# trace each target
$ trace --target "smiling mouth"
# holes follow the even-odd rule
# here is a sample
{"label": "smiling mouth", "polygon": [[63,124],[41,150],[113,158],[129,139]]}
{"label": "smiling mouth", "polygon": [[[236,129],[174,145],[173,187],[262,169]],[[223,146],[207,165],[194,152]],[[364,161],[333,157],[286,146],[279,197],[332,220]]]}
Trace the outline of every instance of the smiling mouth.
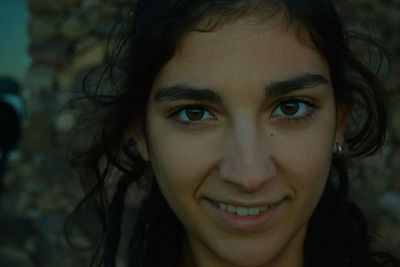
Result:
{"label": "smiling mouth", "polygon": [[274,208],[277,204],[274,204],[266,206],[253,207],[249,208],[245,207],[237,206],[232,205],[223,203],[219,203],[218,206],[220,209],[226,212],[240,216],[246,217],[247,216],[254,216],[262,213]]}

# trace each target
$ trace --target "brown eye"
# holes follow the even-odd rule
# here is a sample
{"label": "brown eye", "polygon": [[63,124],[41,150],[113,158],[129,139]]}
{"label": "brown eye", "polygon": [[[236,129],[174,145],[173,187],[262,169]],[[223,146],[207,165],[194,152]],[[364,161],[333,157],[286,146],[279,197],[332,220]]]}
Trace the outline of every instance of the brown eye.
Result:
{"label": "brown eye", "polygon": [[175,112],[171,118],[172,118],[176,121],[184,124],[187,123],[196,123],[196,124],[211,120],[216,118],[207,110],[207,109],[200,106],[187,106],[182,108]]}
{"label": "brown eye", "polygon": [[297,101],[288,101],[281,104],[281,110],[284,115],[291,116],[295,115],[299,110],[299,102]]}
{"label": "brown eye", "polygon": [[197,108],[187,108],[185,114],[186,116],[189,120],[194,121],[201,120],[203,118],[204,114],[204,110]]}
{"label": "brown eye", "polygon": [[276,106],[272,114],[272,117],[276,118],[295,119],[300,119],[305,118],[312,113],[314,108],[315,108],[315,105],[314,105],[308,101],[300,99],[290,99],[281,102]]}

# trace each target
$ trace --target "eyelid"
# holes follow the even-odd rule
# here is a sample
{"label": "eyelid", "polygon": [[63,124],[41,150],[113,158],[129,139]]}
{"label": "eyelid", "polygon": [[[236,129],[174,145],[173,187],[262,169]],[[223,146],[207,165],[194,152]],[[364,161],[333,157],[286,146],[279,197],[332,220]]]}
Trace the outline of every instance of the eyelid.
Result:
{"label": "eyelid", "polygon": [[[279,121],[294,122],[301,122],[305,121],[310,118],[314,114],[315,110],[319,108],[314,100],[310,100],[310,99],[311,98],[307,97],[291,96],[293,97],[286,97],[275,102],[270,116],[269,115],[270,119],[274,119]],[[308,109],[303,113],[305,114],[295,115],[297,114],[289,115],[285,114],[281,111],[282,114],[274,114],[279,111],[278,109],[288,102],[294,102],[298,104],[296,105],[306,105],[306,109]],[[301,110],[300,106],[299,108],[296,112],[296,113],[300,111]]]}
{"label": "eyelid", "polygon": [[274,109],[283,103],[292,101],[296,101],[307,104],[308,105],[314,108],[319,108],[319,105],[318,105],[316,100],[310,97],[298,96],[285,96],[287,97],[280,98],[276,100],[272,103],[273,109]]}
{"label": "eyelid", "polygon": [[194,121],[184,121],[177,118],[181,112],[185,110],[186,109],[195,109],[197,108],[203,110],[208,113],[214,118],[216,118],[216,117],[209,107],[201,104],[185,104],[183,105],[177,106],[167,113],[167,119],[171,120],[173,122],[179,125],[182,125],[186,127],[196,127],[207,124],[208,123],[212,120],[214,120],[215,119],[210,119]]}
{"label": "eyelid", "polygon": [[273,101],[272,106],[276,106],[281,103],[288,101],[299,101],[307,103],[316,107],[318,107],[317,102],[313,97],[307,96],[291,95],[287,95],[289,96],[284,96],[276,99],[276,100]]}
{"label": "eyelid", "polygon": [[169,118],[177,114],[181,111],[185,109],[197,109],[195,108],[201,109],[206,111],[212,115],[215,116],[212,108],[206,105],[202,104],[184,104],[176,106],[169,111],[167,113],[168,118]]}
{"label": "eyelid", "polygon": [[[316,111],[314,110],[319,108],[315,100],[309,97],[297,96],[287,96],[278,100],[274,101],[272,112],[269,118],[278,120],[282,121],[293,122],[297,121],[298,122],[306,120],[310,118],[313,114]],[[176,124],[186,127],[199,127],[207,125],[212,121],[216,120],[215,109],[205,104],[194,103],[190,104],[183,104],[176,106],[172,108],[166,112],[166,118]],[[297,101],[304,104],[308,106],[309,110],[306,114],[299,116],[283,116],[285,115],[277,116],[273,116],[273,113],[284,103],[291,101]],[[203,119],[192,121],[185,121],[178,118],[179,114],[186,109],[200,109],[209,114],[214,118]]]}

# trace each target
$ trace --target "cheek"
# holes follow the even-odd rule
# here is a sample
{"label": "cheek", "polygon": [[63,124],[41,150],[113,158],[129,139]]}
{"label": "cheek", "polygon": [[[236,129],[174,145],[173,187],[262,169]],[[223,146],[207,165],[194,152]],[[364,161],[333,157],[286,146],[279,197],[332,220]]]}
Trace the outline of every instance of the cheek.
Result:
{"label": "cheek", "polygon": [[303,178],[304,182],[316,182],[324,178],[329,171],[331,162],[332,152],[332,142],[330,138],[326,138],[326,140],[317,140],[319,138],[309,139],[305,138],[298,138],[299,142],[292,142],[287,145],[291,148],[286,150],[286,153],[283,153],[284,160],[286,168],[292,172],[298,173],[298,176]]}
{"label": "cheek", "polygon": [[302,198],[313,199],[312,203],[313,202],[317,201],[322,193],[324,187],[326,183],[327,178],[329,174],[331,162],[331,158],[330,154],[324,153],[319,153],[320,151],[307,150],[309,151],[303,155],[296,160],[288,159],[289,164],[287,165],[290,166],[286,170],[291,183],[297,195]]}
{"label": "cheek", "polygon": [[[333,146],[335,138],[335,130],[334,117],[330,114],[323,116],[324,120],[320,118],[306,129],[296,132],[292,132],[277,134],[276,143],[278,143],[280,147],[275,147],[283,169],[298,174],[299,182],[309,183],[324,180],[329,172],[333,151]],[[333,110],[331,113],[334,114]]]}
{"label": "cheek", "polygon": [[330,171],[332,155],[332,146],[334,137],[332,125],[331,127],[312,132],[317,133],[312,135],[306,132],[294,138],[288,138],[288,142],[283,142],[286,149],[282,149],[278,161],[278,167],[281,171],[284,182],[292,188],[296,205],[298,205],[297,211],[299,211],[298,217],[304,220],[308,219],[305,215],[310,216],[321,196],[325,186]]}
{"label": "cheek", "polygon": [[178,198],[182,195],[195,194],[196,189],[203,181],[203,177],[205,177],[210,167],[209,161],[210,157],[208,155],[214,152],[207,150],[206,142],[201,139],[182,136],[174,132],[153,131],[154,135],[150,136],[152,141],[150,145],[151,149],[150,151],[152,166],[158,182],[165,195],[174,198]]}

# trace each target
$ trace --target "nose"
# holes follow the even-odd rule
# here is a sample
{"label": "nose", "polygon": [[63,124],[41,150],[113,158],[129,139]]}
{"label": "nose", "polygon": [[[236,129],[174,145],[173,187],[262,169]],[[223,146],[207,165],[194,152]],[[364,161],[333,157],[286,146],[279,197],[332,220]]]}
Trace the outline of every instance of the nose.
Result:
{"label": "nose", "polygon": [[248,192],[254,192],[260,189],[268,181],[275,177],[277,172],[275,164],[273,160],[271,147],[268,146],[268,142],[266,134],[261,133],[257,128],[246,123],[246,125],[239,125],[226,136],[225,143],[224,155],[219,167],[219,176],[224,180],[237,186],[241,191]]}

